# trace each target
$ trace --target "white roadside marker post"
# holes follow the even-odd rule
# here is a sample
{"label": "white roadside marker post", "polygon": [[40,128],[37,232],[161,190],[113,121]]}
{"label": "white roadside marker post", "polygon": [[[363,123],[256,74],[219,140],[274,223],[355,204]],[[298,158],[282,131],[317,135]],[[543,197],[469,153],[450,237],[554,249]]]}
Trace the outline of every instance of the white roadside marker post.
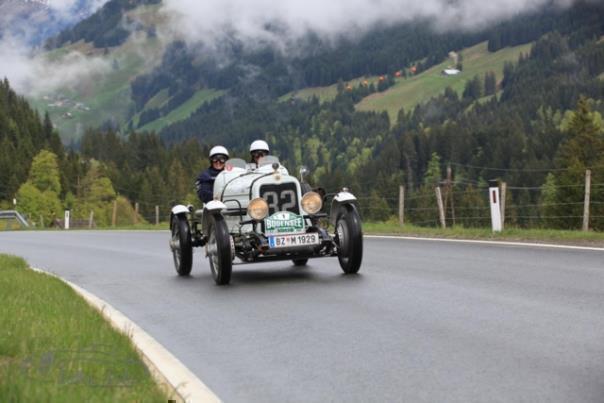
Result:
{"label": "white roadside marker post", "polygon": [[500,203],[500,198],[498,182],[497,180],[489,180],[489,194],[490,206],[492,229],[493,232],[502,232],[502,225]]}
{"label": "white roadside marker post", "polygon": [[70,226],[70,212],[69,210],[65,210],[65,215],[64,228],[65,230],[69,230]]}
{"label": "white roadside marker post", "polygon": [[404,186],[400,185],[402,186],[399,186],[399,225],[402,226],[404,225]]}

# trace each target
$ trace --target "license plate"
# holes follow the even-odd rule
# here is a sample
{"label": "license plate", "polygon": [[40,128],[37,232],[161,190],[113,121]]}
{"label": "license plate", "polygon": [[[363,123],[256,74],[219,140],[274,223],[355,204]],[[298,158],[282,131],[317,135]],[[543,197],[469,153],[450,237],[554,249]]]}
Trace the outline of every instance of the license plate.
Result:
{"label": "license plate", "polygon": [[321,244],[317,233],[305,233],[303,234],[289,234],[270,236],[268,238],[270,248],[284,248],[291,247],[308,246]]}

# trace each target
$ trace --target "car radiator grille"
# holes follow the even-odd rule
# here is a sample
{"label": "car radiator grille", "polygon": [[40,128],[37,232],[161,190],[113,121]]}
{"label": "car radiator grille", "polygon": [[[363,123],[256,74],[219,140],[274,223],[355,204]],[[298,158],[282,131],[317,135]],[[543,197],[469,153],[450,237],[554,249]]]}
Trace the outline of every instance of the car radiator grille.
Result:
{"label": "car radiator grille", "polygon": [[284,183],[282,184],[265,184],[260,187],[260,196],[266,200],[269,207],[269,216],[280,211],[288,211],[300,215],[299,204],[297,197],[297,188],[295,183]]}

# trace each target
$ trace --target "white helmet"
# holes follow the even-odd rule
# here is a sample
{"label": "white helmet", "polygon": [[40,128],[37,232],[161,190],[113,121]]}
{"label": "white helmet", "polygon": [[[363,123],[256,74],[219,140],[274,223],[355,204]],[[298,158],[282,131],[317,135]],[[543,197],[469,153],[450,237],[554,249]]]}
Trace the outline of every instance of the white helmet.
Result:
{"label": "white helmet", "polygon": [[250,146],[250,153],[254,152],[255,151],[264,151],[268,153],[270,152],[268,144],[263,140],[255,140]]}
{"label": "white helmet", "polygon": [[225,147],[221,146],[215,146],[210,150],[209,155],[210,160],[213,156],[218,155],[225,155],[228,159],[229,155],[228,151]]}

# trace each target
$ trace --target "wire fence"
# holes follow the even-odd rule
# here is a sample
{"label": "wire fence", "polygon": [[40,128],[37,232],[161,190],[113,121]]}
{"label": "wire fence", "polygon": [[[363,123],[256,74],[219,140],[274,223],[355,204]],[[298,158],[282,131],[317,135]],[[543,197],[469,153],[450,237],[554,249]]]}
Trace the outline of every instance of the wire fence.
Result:
{"label": "wire fence", "polygon": [[[422,190],[404,193],[403,201],[398,197],[386,197],[380,198],[364,196],[358,198],[361,213],[364,219],[382,221],[398,221],[421,226],[442,226],[461,225],[467,227],[491,227],[492,222],[488,185],[475,185],[475,181],[453,181],[441,183],[440,190],[441,197],[440,206],[436,191],[426,187]],[[604,183],[575,184],[551,185],[544,191],[544,186],[511,186],[503,184],[501,190],[501,197],[505,197],[499,208],[503,223],[510,226],[529,228],[589,229],[604,230]],[[552,197],[551,192],[564,195]]]}
{"label": "wire fence", "polygon": [[[356,195],[361,216],[367,221],[400,221],[421,226],[443,226],[460,225],[468,227],[489,227],[491,223],[491,212],[488,187],[483,181],[466,179],[440,184],[441,199],[439,204],[434,187],[424,186],[414,191],[406,190],[401,200],[399,186],[393,186],[368,194],[356,188],[351,189]],[[501,214],[506,225],[529,228],[549,228],[582,229],[587,216],[588,227],[604,231],[604,182],[588,183],[592,193],[587,198],[585,193],[586,183],[569,184],[550,186],[549,191],[570,193],[563,200],[548,198],[543,186],[515,186],[509,183],[502,187]],[[176,204],[187,204],[187,201],[163,194],[149,195],[143,200],[132,200],[124,199],[120,202],[110,202],[102,209],[74,208],[72,219],[81,226],[113,226],[148,223],[155,224],[164,223],[169,220],[171,208]],[[326,193],[324,211],[328,212],[331,200],[341,189],[331,188]],[[128,195],[133,193],[132,189],[113,186],[118,194]],[[0,199],[11,200],[15,195],[8,195],[0,185]],[[34,214],[29,220],[40,223],[45,220],[37,219]],[[46,226],[54,221],[46,219]],[[197,200],[197,207],[202,204]],[[59,225],[62,217],[58,217]]]}

